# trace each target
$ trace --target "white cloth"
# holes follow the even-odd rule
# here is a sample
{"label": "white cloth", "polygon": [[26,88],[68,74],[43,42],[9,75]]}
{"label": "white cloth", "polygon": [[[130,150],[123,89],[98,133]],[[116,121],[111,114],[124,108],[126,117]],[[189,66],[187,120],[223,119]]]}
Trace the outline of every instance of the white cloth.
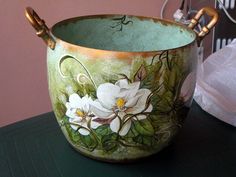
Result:
{"label": "white cloth", "polygon": [[221,120],[234,126],[236,126],[236,39],[232,43],[208,57],[204,62],[199,64],[198,70],[196,87],[195,91],[194,96],[195,101],[200,105],[202,109],[216,117]]}

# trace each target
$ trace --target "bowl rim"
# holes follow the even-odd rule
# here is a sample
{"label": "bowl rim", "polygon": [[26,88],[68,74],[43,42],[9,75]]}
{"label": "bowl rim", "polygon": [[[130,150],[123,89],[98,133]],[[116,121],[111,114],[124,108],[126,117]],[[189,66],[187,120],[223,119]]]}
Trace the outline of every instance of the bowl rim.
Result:
{"label": "bowl rim", "polygon": [[[196,42],[197,38],[197,35],[195,31],[180,23],[171,20],[158,18],[159,17],[143,16],[138,15],[122,14],[97,14],[93,15],[84,15],[65,19],[60,21],[56,23],[50,28],[50,32],[53,37],[56,41],[56,43],[59,43],[67,48],[71,48],[75,50],[77,49],[94,50],[106,52],[126,53],[132,54],[149,53],[156,53],[166,51],[170,51],[185,48],[192,45]],[[133,18],[137,18],[141,20],[152,20],[155,22],[159,22],[165,25],[171,25],[176,26],[185,30],[186,30],[193,35],[193,40],[190,42],[184,45],[182,45],[178,47],[169,48],[160,50],[140,51],[131,51],[113,50],[96,48],[79,45],[71,43],[62,39],[56,35],[55,36],[54,30],[58,27],[62,25],[64,25],[68,23],[73,23],[76,21],[87,19],[102,18],[109,18],[116,17],[119,16],[127,16]]]}

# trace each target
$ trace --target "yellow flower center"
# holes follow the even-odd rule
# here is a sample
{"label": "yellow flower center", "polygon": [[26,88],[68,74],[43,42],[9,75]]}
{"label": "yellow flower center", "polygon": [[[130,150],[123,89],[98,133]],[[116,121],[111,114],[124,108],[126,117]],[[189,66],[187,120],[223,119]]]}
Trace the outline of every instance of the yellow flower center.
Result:
{"label": "yellow flower center", "polygon": [[123,108],[126,102],[123,98],[118,98],[116,101],[116,105],[119,109]]}
{"label": "yellow flower center", "polygon": [[79,109],[78,110],[77,108],[76,113],[78,116],[83,118],[85,115],[85,113]]}

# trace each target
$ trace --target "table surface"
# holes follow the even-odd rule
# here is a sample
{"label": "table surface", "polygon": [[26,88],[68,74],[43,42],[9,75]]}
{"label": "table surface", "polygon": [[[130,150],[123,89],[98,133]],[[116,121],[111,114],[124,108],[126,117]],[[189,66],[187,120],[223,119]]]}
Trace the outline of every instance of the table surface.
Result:
{"label": "table surface", "polygon": [[0,177],[155,177],[232,177],[236,177],[236,128],[220,121],[205,112],[195,103],[193,103],[190,113],[183,127],[178,135],[172,145],[155,155],[137,162],[125,164],[112,164],[98,161],[87,158],[77,152],[68,144],[61,131],[52,112],[41,115],[4,127],[0,128]]}

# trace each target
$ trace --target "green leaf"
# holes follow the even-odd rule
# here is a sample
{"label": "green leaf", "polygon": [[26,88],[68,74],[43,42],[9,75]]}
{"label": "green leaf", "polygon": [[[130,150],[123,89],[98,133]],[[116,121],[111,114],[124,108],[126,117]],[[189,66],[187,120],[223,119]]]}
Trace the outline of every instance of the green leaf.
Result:
{"label": "green leaf", "polygon": [[85,84],[84,87],[84,95],[88,94],[90,96],[93,98],[96,98],[96,90],[94,86],[90,84]]}
{"label": "green leaf", "polygon": [[74,143],[75,142],[76,144],[81,141],[81,138],[79,133],[71,133],[71,137]]}
{"label": "green leaf", "polygon": [[151,123],[146,119],[145,120],[135,121],[134,120],[134,125],[135,129],[139,134],[144,135],[153,135],[154,133],[154,129]]}
{"label": "green leaf", "polygon": [[170,91],[166,91],[164,95],[163,94],[163,98],[169,102],[169,103],[173,103],[174,101],[174,96],[172,92]]}
{"label": "green leaf", "polygon": [[56,111],[54,111],[57,117],[61,118],[62,117],[63,117],[66,111],[66,109],[65,105],[59,102],[56,102],[55,105],[55,109],[54,110]]}
{"label": "green leaf", "polygon": [[96,139],[95,138],[90,132],[90,134],[85,136],[80,134],[78,131],[76,131],[73,129],[71,127],[68,120],[68,117],[65,116],[63,119],[64,120],[64,124],[71,141],[76,144],[85,148],[90,151],[92,151],[96,148],[98,143]]}
{"label": "green leaf", "polygon": [[92,151],[96,148],[97,144],[96,140],[91,134],[86,136],[80,135],[80,139],[84,146],[90,151]]}
{"label": "green leaf", "polygon": [[134,124],[132,124],[130,129],[128,133],[125,137],[126,138],[132,138],[137,136],[138,135],[140,134],[136,131]]}
{"label": "green leaf", "polygon": [[103,126],[99,126],[95,131],[98,136],[104,136],[112,133],[111,129],[110,129],[109,125],[101,125]]}
{"label": "green leaf", "polygon": [[76,144],[80,143],[81,140],[80,135],[79,133],[72,129],[70,125],[69,124],[68,117],[64,116],[63,119],[63,124],[61,125],[65,126],[66,130],[71,141]]}
{"label": "green leaf", "polygon": [[174,96],[172,92],[171,91],[167,91],[165,92],[161,95],[160,95],[159,99],[160,98],[158,102],[156,103],[156,107],[154,109],[155,112],[163,113],[167,113],[171,111],[172,111],[174,102]]}
{"label": "green leaf", "polygon": [[[100,76],[104,82],[115,83],[119,78],[120,74],[114,74],[108,73],[110,74],[107,73],[103,73],[105,74],[101,74],[101,76]],[[125,78],[125,75],[121,75],[121,76]]]}
{"label": "green leaf", "polygon": [[138,143],[141,144],[143,144],[143,136],[137,135],[139,136],[134,137],[133,140]]}
{"label": "green leaf", "polygon": [[154,138],[154,136],[147,136],[139,135],[133,138],[133,139],[136,143],[141,144],[145,146],[151,147],[154,148],[154,147],[157,143],[157,139]]}
{"label": "green leaf", "polygon": [[109,153],[111,153],[117,150],[118,146],[119,145],[117,140],[118,136],[116,133],[114,133],[107,135],[103,136],[101,141],[103,150]]}
{"label": "green leaf", "polygon": [[160,79],[162,76],[162,72],[160,71],[162,66],[162,62],[158,61],[160,62],[155,63],[154,65],[150,65],[145,67],[146,69],[146,76],[141,83],[141,87],[143,88],[147,88],[151,90],[155,90],[156,87],[159,87],[160,83]]}

